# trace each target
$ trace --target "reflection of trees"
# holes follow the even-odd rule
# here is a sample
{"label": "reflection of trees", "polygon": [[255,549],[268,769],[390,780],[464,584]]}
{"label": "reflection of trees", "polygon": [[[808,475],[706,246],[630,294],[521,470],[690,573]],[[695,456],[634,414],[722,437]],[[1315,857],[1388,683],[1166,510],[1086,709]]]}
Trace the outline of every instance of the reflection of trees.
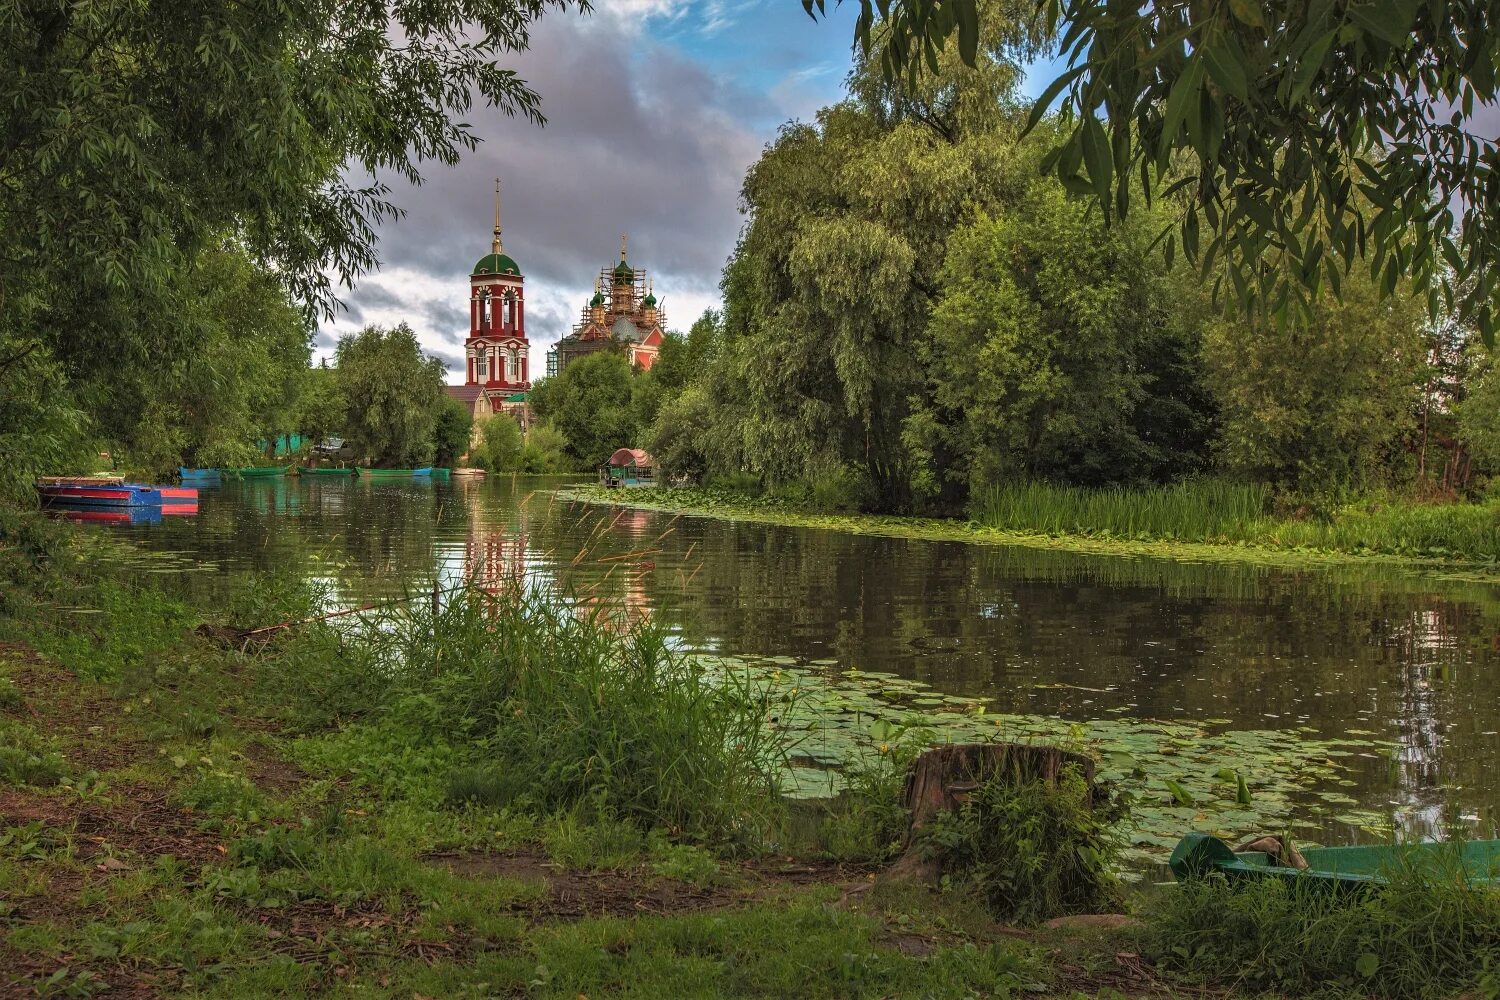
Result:
{"label": "reflection of trees", "polygon": [[[584,602],[659,614],[688,647],[758,655],[789,655],[914,676],[947,691],[989,696],[997,709],[1090,718],[1118,710],[1133,717],[1227,719],[1236,728],[1311,729],[1326,737],[1364,729],[1401,743],[1395,764],[1379,756],[1350,759],[1363,788],[1390,788],[1417,828],[1430,826],[1454,787],[1465,804],[1500,802],[1497,649],[1500,590],[1479,585],[1435,585],[1379,566],[1307,572],[1253,565],[1208,565],[852,535],[564,503],[507,480],[434,486],[311,481],[228,485],[204,499],[198,518],[143,527],[141,536],[170,548],[198,551],[230,568],[293,568],[331,580],[348,604],[399,593],[407,583],[479,572],[492,584],[519,572],[533,585],[574,592]],[[192,586],[213,586],[214,574],[198,574]]]}

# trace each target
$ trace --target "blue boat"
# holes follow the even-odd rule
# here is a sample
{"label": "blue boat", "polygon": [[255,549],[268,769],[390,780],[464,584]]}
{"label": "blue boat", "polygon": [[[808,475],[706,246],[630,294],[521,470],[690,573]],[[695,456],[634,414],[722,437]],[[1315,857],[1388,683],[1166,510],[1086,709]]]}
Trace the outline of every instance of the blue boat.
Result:
{"label": "blue boat", "polygon": [[197,468],[179,467],[179,474],[182,482],[205,483],[216,483],[221,482],[221,474],[217,468]]}

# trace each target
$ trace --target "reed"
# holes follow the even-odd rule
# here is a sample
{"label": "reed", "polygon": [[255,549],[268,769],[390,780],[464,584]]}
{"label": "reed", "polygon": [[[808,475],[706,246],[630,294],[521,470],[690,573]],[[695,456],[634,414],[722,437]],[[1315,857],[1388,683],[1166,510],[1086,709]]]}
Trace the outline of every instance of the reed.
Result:
{"label": "reed", "polygon": [[974,519],[984,526],[1000,530],[1061,535],[1095,535],[1135,539],[1156,539],[1201,542],[1244,541],[1256,534],[1270,495],[1265,486],[1232,484],[1221,480],[1205,479],[1140,490],[1118,488],[1092,489],[1027,482],[997,484],[982,491],[974,508]]}

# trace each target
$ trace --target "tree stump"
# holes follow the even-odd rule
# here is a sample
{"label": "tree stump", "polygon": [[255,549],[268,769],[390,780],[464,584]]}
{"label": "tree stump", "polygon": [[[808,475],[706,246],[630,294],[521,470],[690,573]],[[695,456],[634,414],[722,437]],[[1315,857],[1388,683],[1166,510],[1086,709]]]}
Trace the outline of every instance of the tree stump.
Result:
{"label": "tree stump", "polygon": [[913,763],[906,778],[902,801],[910,813],[903,854],[885,874],[887,878],[935,883],[941,873],[938,859],[924,857],[918,835],[937,815],[960,808],[981,784],[996,777],[1017,785],[1039,780],[1055,785],[1069,766],[1076,766],[1090,790],[1091,806],[1100,804],[1103,791],[1095,786],[1095,764],[1089,756],[1052,747],[1005,743],[945,745],[925,751]]}

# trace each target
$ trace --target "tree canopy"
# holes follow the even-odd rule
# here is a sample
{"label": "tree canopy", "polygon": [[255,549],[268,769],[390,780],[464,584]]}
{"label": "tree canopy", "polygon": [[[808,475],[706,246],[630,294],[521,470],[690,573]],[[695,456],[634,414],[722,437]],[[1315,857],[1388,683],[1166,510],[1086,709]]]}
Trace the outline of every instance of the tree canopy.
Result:
{"label": "tree canopy", "polygon": [[423,356],[412,328],[403,323],[388,330],[373,325],[339,340],[336,350],[336,380],[346,408],[345,433],[357,452],[384,466],[405,467],[427,465],[433,460],[440,414],[445,410],[446,369],[440,360]]}
{"label": "tree canopy", "polygon": [[[1383,295],[1395,294],[1406,278],[1426,294],[1429,315],[1452,309],[1491,344],[1500,313],[1500,237],[1496,225],[1500,194],[1496,137],[1475,131],[1476,113],[1495,110],[1500,69],[1500,14],[1488,0],[1268,0],[1196,0],[1125,6],[1105,0],[1037,0],[1018,18],[1015,11],[985,0],[860,0],[855,39],[887,80],[945,73],[944,51],[952,38],[962,62],[975,66],[990,21],[1003,23],[1009,44],[1052,37],[1067,68],[1037,100],[1033,123],[1060,97],[1068,125],[1043,166],[1070,189],[1095,199],[1107,219],[1125,217],[1137,200],[1179,196],[1185,209],[1163,241],[1168,258],[1182,251],[1219,293],[1259,314],[1306,319],[1324,287],[1339,295],[1355,267],[1365,269]],[[802,0],[810,16],[825,13],[826,0]]]}

